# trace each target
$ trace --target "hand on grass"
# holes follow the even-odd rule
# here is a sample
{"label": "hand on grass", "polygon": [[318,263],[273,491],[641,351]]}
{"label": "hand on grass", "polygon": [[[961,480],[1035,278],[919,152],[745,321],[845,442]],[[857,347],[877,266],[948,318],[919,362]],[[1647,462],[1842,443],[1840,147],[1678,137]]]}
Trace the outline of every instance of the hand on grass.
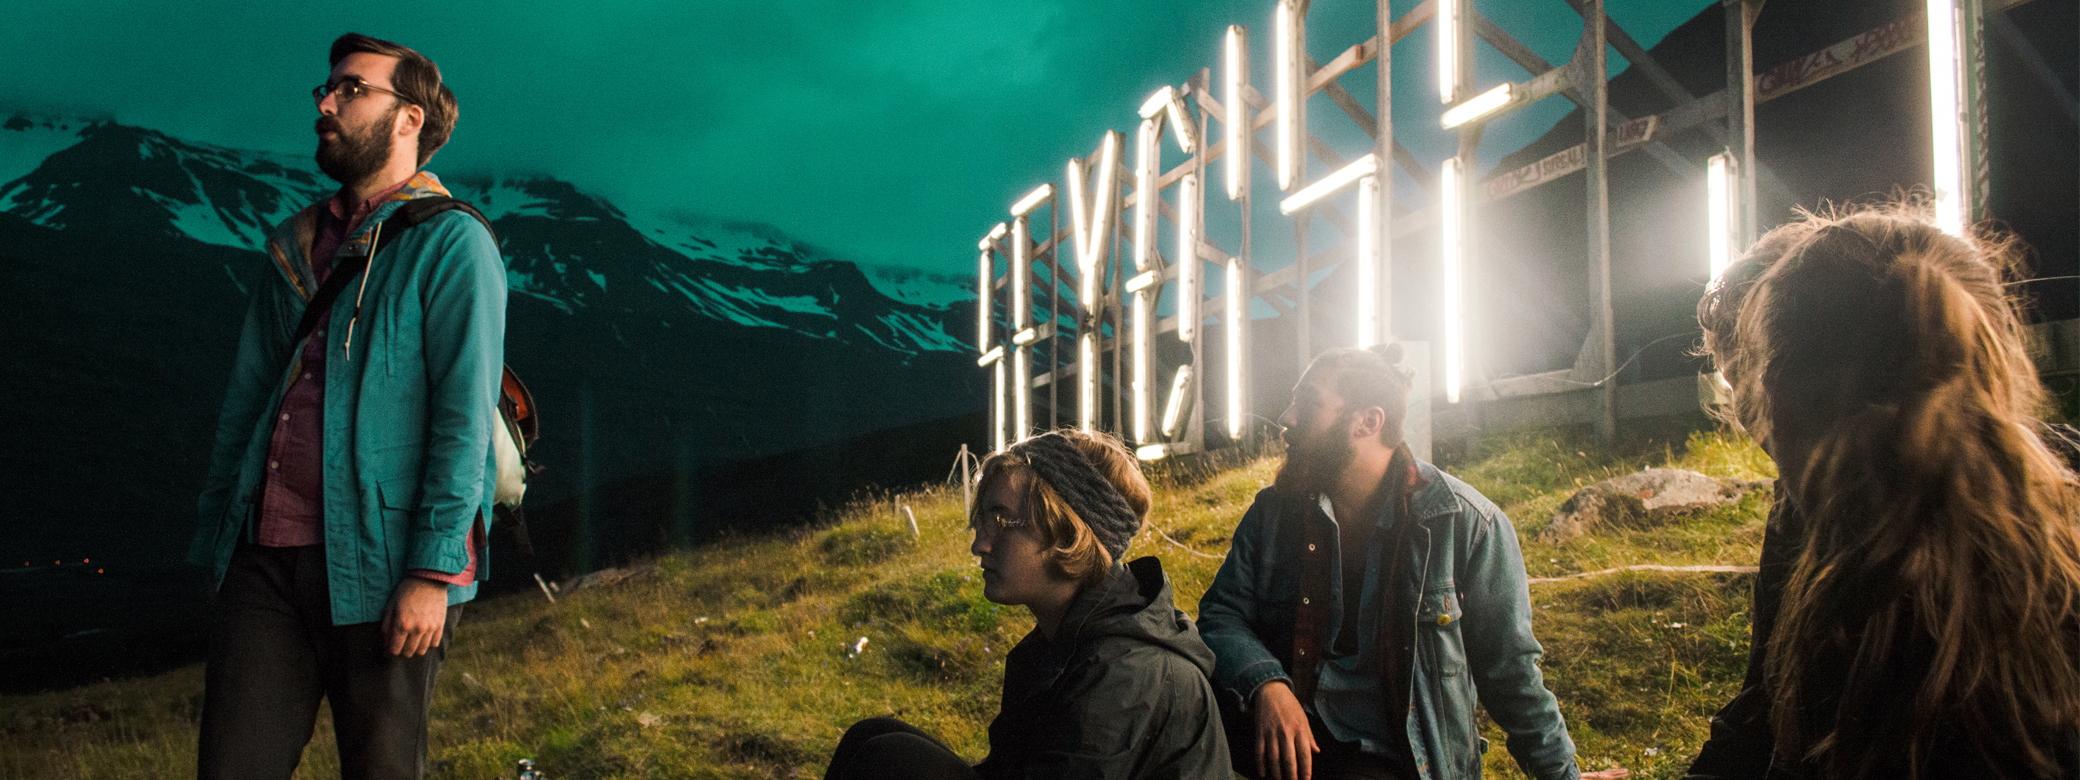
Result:
{"label": "hand on grass", "polygon": [[1260,687],[1254,697],[1253,707],[1256,719],[1258,775],[1274,780],[1310,780],[1312,757],[1319,749],[1314,742],[1305,711],[1287,683],[1274,680]]}
{"label": "hand on grass", "polygon": [[404,657],[417,657],[439,645],[444,631],[449,584],[407,575],[399,585],[386,609],[383,624],[383,640],[389,654]]}

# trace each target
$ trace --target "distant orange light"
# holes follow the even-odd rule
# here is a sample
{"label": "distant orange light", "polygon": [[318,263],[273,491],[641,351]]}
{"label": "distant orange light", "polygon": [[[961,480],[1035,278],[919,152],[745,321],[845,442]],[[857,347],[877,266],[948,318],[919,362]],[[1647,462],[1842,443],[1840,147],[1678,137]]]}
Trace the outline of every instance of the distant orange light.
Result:
{"label": "distant orange light", "polygon": [[97,569],[97,574],[105,573],[105,569]]}

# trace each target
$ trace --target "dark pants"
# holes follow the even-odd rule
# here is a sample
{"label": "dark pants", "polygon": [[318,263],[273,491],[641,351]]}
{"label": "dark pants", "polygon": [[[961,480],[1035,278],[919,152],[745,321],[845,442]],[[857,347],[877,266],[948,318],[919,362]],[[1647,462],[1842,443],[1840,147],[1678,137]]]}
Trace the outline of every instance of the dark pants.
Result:
{"label": "dark pants", "polygon": [[344,779],[421,778],[426,764],[428,719],[435,677],[459,618],[460,606],[450,607],[440,645],[415,659],[390,656],[382,643],[381,622],[336,626],[332,624],[323,546],[276,548],[245,544],[235,553],[217,597],[200,731],[199,776],[203,780],[287,780],[295,769],[313,732],[320,699],[329,700]]}
{"label": "dark pants", "polygon": [[[1362,752],[1358,743],[1337,741],[1318,717],[1309,712],[1308,718],[1313,738],[1319,751],[1312,756],[1311,777],[1315,780],[1401,780],[1417,777],[1411,767],[1385,757]],[[1230,747],[1231,761],[1236,772],[1245,778],[1258,778],[1256,722],[1252,715],[1224,708],[1223,717]],[[1273,774],[1260,777],[1276,776],[1275,768]]]}
{"label": "dark pants", "polygon": [[924,731],[892,717],[876,717],[857,722],[844,734],[835,750],[824,780],[893,780],[897,778],[920,780],[974,780],[978,774],[956,754]]}

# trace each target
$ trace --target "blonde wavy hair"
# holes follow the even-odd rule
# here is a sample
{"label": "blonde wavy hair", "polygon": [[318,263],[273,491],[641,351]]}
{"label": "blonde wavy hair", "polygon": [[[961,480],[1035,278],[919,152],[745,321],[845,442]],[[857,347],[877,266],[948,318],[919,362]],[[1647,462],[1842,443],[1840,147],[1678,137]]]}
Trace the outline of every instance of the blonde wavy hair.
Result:
{"label": "blonde wavy hair", "polygon": [[1966,240],[1937,231],[1917,204],[1895,204],[1804,218],[1771,231],[1709,291],[1698,307],[1707,348],[1734,391],[1733,418],[1777,459],[1789,499],[1804,519],[1802,545],[1766,655],[1778,755],[1816,767],[1825,778],[1921,777],[1937,757],[1967,749],[1989,764],[2049,777],[2080,730],[2080,544],[2074,476],[2039,437],[2043,391],[2027,350],[2023,323],[2002,281],[2017,268],[2017,242],[1988,232]]}
{"label": "blonde wavy hair", "polygon": [[[1020,497],[1020,508],[1057,573],[1086,586],[1102,581],[1115,562],[1091,528],[1046,480],[1042,479],[1024,458],[1009,450],[992,455],[983,461],[976,496],[986,495],[1007,479]],[[1117,438],[1109,434],[1063,429],[1055,432],[1070,439],[1077,448],[1120,493],[1139,520],[1144,520],[1152,505],[1152,492],[1134,457]],[[992,521],[984,514],[982,501],[977,500],[970,508],[969,527]]]}

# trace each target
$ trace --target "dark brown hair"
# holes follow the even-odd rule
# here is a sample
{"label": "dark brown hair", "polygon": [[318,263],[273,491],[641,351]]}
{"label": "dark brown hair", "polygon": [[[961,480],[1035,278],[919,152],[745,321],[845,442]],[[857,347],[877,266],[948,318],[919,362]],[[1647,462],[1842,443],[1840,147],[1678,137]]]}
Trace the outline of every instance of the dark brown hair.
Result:
{"label": "dark brown hair", "polygon": [[443,83],[439,68],[433,61],[413,49],[389,41],[349,32],[335,40],[331,47],[329,65],[334,66],[353,53],[369,53],[399,58],[392,76],[392,88],[408,103],[419,105],[426,114],[418,138],[417,165],[422,166],[448,141],[458,117],[458,104],[452,91]]}
{"label": "dark brown hair", "polygon": [[1778,751],[1829,778],[1919,777],[1944,751],[1974,750],[1983,762],[2043,775],[2057,773],[2056,754],[2080,725],[2080,545],[2074,477],[2037,436],[2042,389],[2026,349],[2020,317],[2002,282],[2015,266],[2015,242],[1990,233],[1962,239],[1936,230],[1914,206],[1890,205],[1804,219],[1771,232],[1711,290],[1699,308],[1709,350],[1734,390],[1734,417],[1777,458],[1791,503],[1804,519],[1802,545],[1765,658]]}
{"label": "dark brown hair", "polygon": [[[1030,519],[1031,528],[1050,557],[1050,563],[1063,576],[1089,586],[1102,580],[1114,561],[1087,522],[1018,454],[1008,451],[993,454],[983,462],[974,504],[970,508],[970,527],[985,521],[983,497],[1004,480],[1010,480],[1015,492],[1021,495],[1021,514]],[[1117,489],[1137,518],[1144,519],[1152,505],[1152,492],[1134,457],[1116,437],[1106,433],[1088,433],[1073,429],[1062,429],[1055,432],[1070,439],[1095,468]]]}
{"label": "dark brown hair", "polygon": [[1343,399],[1345,414],[1376,406],[1385,411],[1385,422],[1378,436],[1382,443],[1391,446],[1400,444],[1413,379],[1406,369],[1399,367],[1404,351],[1403,345],[1397,342],[1377,345],[1364,349],[1336,348],[1326,351],[1315,359],[1309,370],[1334,370],[1334,388]]}

